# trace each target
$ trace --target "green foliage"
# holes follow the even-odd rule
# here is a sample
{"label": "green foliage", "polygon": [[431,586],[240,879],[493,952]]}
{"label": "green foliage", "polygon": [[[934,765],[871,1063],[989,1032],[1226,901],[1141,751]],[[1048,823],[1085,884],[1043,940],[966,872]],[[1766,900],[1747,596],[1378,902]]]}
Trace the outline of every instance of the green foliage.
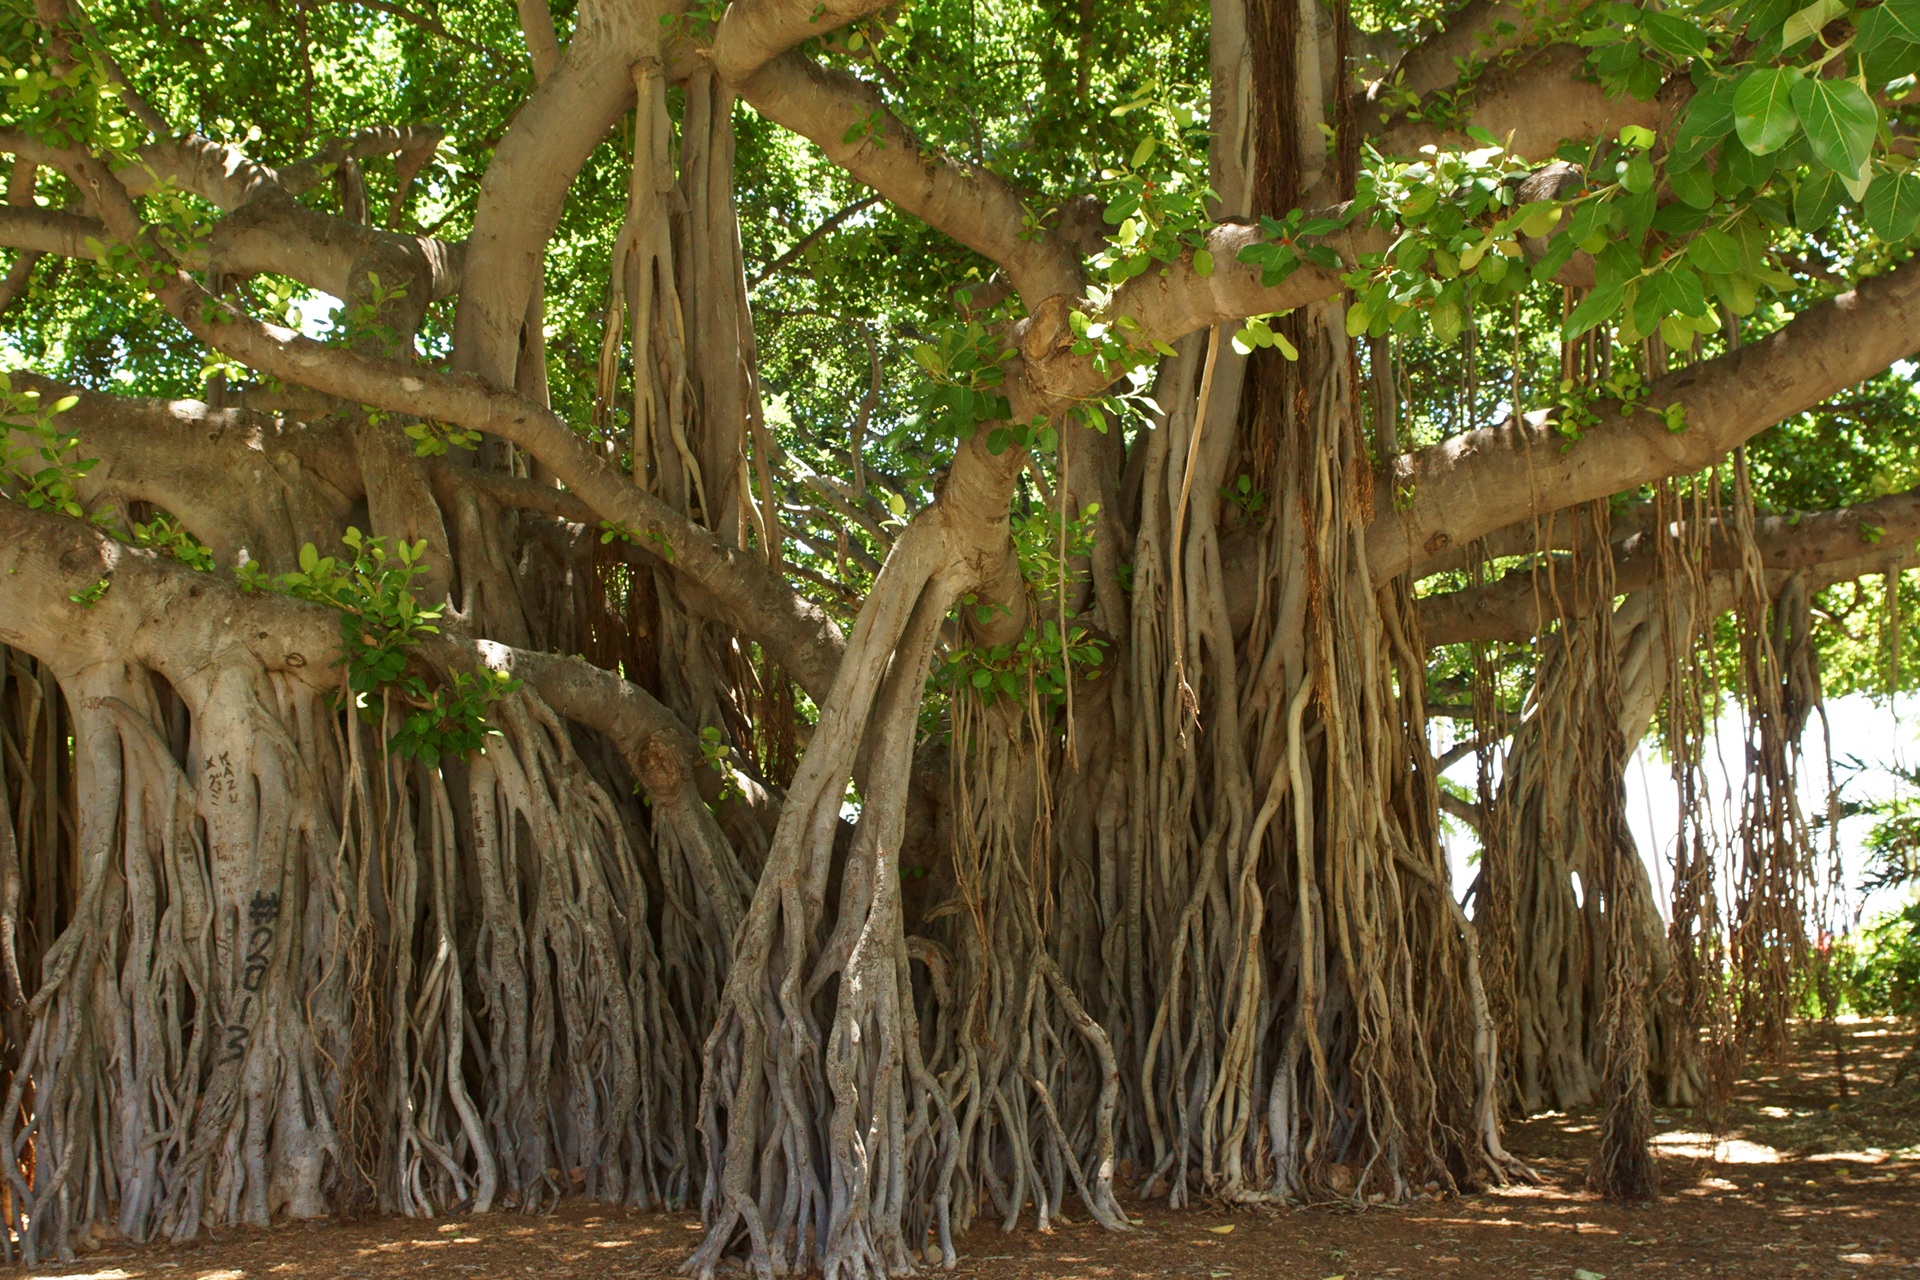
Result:
{"label": "green foliage", "polygon": [[1835,944],[1832,953],[1833,972],[1848,1010],[1866,1016],[1920,1017],[1920,898],[1900,909],[1886,913],[1860,931]]}
{"label": "green foliage", "polygon": [[[1345,279],[1355,298],[1346,321],[1350,336],[1414,333],[1424,323],[1441,345],[1452,346],[1478,303],[1510,297],[1529,283],[1520,236],[1545,236],[1558,225],[1563,211],[1552,201],[1518,202],[1518,182],[1532,167],[1506,151],[1482,130],[1471,130],[1486,145],[1467,153],[1429,151],[1428,157],[1414,162],[1393,161],[1369,152],[1357,201],[1377,221],[1391,222],[1399,231],[1386,252],[1365,255]],[[1571,252],[1570,235],[1556,241],[1567,250],[1550,252],[1532,274],[1549,279]]]}
{"label": "green foliage", "polygon": [[1271,322],[1281,317],[1278,313],[1262,316],[1249,317],[1241,328],[1232,337],[1231,344],[1236,352],[1244,356],[1258,349],[1275,349],[1288,361],[1298,360],[1299,351],[1284,333],[1276,330],[1271,326]]}
{"label": "green foliage", "polygon": [[657,555],[668,563],[673,563],[674,551],[669,539],[658,530],[638,531],[628,526],[608,521],[602,521],[599,526],[601,530],[600,542],[604,545],[610,544],[617,539],[630,545],[641,546]]}
{"label": "green foliage", "polygon": [[84,608],[90,609],[99,603],[111,586],[111,581],[107,578],[102,578],[78,592],[70,594],[68,598],[70,602],[77,604]]}
{"label": "green foliage", "polygon": [[702,727],[699,733],[698,744],[703,759],[720,780],[719,800],[723,801],[741,794],[730,760],[731,750],[724,733],[720,728],[711,725]]}
{"label": "green foliage", "polygon": [[11,379],[0,371],[0,483],[14,499],[31,509],[83,517],[76,487],[97,461],[78,457],[79,436],[58,424],[56,420],[79,401],[77,396],[67,396],[47,405],[36,389],[14,391]]}
{"label": "green foliage", "polygon": [[1210,276],[1214,263],[1205,248],[1205,234],[1211,223],[1207,203],[1217,197],[1205,183],[1207,136],[1203,111],[1204,87],[1163,85],[1150,78],[1132,100],[1114,107],[1110,113],[1116,120],[1137,113],[1148,130],[1133,147],[1125,166],[1102,169],[1095,191],[1104,200],[1103,221],[1112,229],[1105,248],[1089,265],[1109,290],[1157,267],[1163,269],[1185,255],[1192,255],[1197,274]]}
{"label": "green foliage", "polygon": [[[1920,896],[1884,914],[1863,929],[1835,943],[1832,963],[1846,1004],[1857,1014],[1920,1017]],[[1896,789],[1892,795],[1853,809],[1873,816],[1875,820],[1864,845],[1871,857],[1864,884],[1869,890],[1920,886],[1920,767],[1894,767]],[[1856,757],[1843,763],[1853,773],[1865,767]]]}
{"label": "green foliage", "polygon": [[1268,495],[1264,489],[1255,486],[1250,475],[1242,473],[1233,484],[1220,487],[1220,496],[1223,501],[1231,503],[1239,513],[1242,520],[1249,523],[1256,521],[1263,515],[1267,507]]}
{"label": "green foliage", "polygon": [[167,512],[157,512],[149,523],[134,522],[130,528],[134,545],[152,549],[197,571],[210,572],[216,568],[212,552]]}
{"label": "green foliage", "polygon": [[1339,270],[1342,265],[1338,256],[1330,247],[1311,242],[1310,238],[1324,236],[1346,225],[1346,218],[1324,217],[1308,218],[1302,210],[1294,209],[1281,219],[1263,216],[1260,221],[1266,240],[1246,247],[1238,255],[1238,261],[1261,268],[1262,286],[1272,287],[1282,283],[1303,261],[1331,271]]}
{"label": "green foliage", "polygon": [[[1105,655],[1104,644],[1084,626],[1069,622],[1064,631],[1055,617],[1044,616],[1046,597],[1077,578],[1070,566],[1090,553],[1099,505],[1091,503],[1077,519],[1062,520],[1042,512],[1034,516],[1015,515],[1012,524],[1016,553],[1037,621],[1027,626],[1018,641],[951,647],[929,677],[933,690],[945,696],[970,689],[990,704],[1002,696],[1019,702],[1031,696],[1045,715],[1065,705],[1069,685],[1078,667],[1081,679],[1099,679]],[[985,624],[994,619],[999,608],[970,594],[961,599],[962,618]]]}
{"label": "green foliage", "polygon": [[[407,424],[402,432],[415,443],[415,455],[422,457],[444,456],[451,445],[468,451],[477,450],[482,433],[463,429],[432,421],[422,421]],[[377,419],[379,414],[369,413],[370,420]]]}
{"label": "green foliage", "polygon": [[298,571],[272,576],[250,561],[239,568],[243,590],[274,590],[339,610],[343,663],[355,706],[369,723],[380,720],[388,693],[398,698],[403,708],[388,742],[389,749],[432,766],[444,757],[459,757],[482,748],[486,737],[497,732],[486,724],[489,705],[522,684],[505,673],[485,669],[473,674],[455,673],[449,682],[433,687],[424,675],[409,670],[408,654],[427,636],[438,634],[443,605],[421,606],[409,587],[424,570],[425,542],[397,542],[389,549],[384,538],[370,538],[350,526],[342,540],[353,554],[345,559],[319,555],[312,543],[301,547]]}
{"label": "green foliage", "polygon": [[975,319],[943,327],[936,340],[915,345],[912,355],[926,377],[916,394],[916,412],[893,438],[897,445],[910,441],[925,446],[947,441],[968,442],[983,423],[1006,421],[1011,411],[1007,398],[1000,390],[1004,383],[1003,364],[1013,353],[1003,334]]}

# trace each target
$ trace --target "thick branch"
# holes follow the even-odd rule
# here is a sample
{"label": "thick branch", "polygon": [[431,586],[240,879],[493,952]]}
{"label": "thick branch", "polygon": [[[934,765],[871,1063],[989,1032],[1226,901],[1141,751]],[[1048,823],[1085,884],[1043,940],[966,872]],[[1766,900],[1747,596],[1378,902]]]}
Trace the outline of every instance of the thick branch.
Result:
{"label": "thick branch", "polygon": [[541,277],[546,246],[559,220],[568,188],[587,158],[635,101],[632,68],[641,58],[658,55],[661,33],[653,8],[604,2],[582,4],[574,35],[553,72],[543,78],[500,142],[482,179],[472,232],[468,240],[468,267],[456,322],[454,368],[479,373],[498,386],[513,386],[521,347],[520,336]]}
{"label": "thick branch", "polygon": [[[1808,409],[1920,349],[1920,264],[1919,259],[1812,308],[1766,339],[1658,379],[1634,413],[1608,408],[1578,441],[1566,441],[1549,422],[1512,421],[1465,434],[1399,459],[1393,484],[1376,486],[1376,515],[1368,534],[1369,562],[1377,580],[1391,578],[1452,547],[1536,513],[1551,511],[1707,466],[1770,425]],[[1668,430],[1659,411],[1676,404],[1684,407],[1687,426],[1678,432]]]}
{"label": "thick branch", "polygon": [[1050,296],[1078,297],[1082,286],[1078,258],[1071,248],[1052,234],[1033,235],[1027,225],[1028,207],[1005,182],[981,166],[927,150],[888,109],[874,86],[790,52],[771,61],[738,87],[741,97],[767,118],[815,142],[828,158],[899,208],[994,262],[1008,273],[1030,311]]}
{"label": "thick branch", "polygon": [[1421,97],[1456,86],[1466,67],[1487,63],[1528,44],[1589,4],[1592,0],[1563,0],[1559,3],[1517,4],[1504,0],[1471,0],[1447,18],[1445,26],[1411,46],[1396,66],[1391,81],[1395,88]]}
{"label": "thick branch", "polygon": [[80,500],[89,507],[103,500],[150,502],[176,516],[225,565],[232,565],[243,555],[278,569],[287,569],[303,542],[325,543],[336,537],[363,488],[351,430],[340,419],[303,423],[245,409],[216,409],[197,401],[166,401],[101,394],[24,373],[12,374],[15,390],[38,390],[44,402],[71,394],[79,400],[59,421],[79,436],[78,455],[95,463],[78,484]]}
{"label": "thick branch", "polygon": [[1678,76],[1650,103],[1626,94],[1610,97],[1598,83],[1584,76],[1585,49],[1561,44],[1488,71],[1465,96],[1464,104],[1442,124],[1398,115],[1382,123],[1377,113],[1364,115],[1374,145],[1386,155],[1415,156],[1424,144],[1450,148],[1476,145],[1464,133],[1469,125],[1486,129],[1516,155],[1539,161],[1549,160],[1562,140],[1613,136],[1630,123],[1664,133],[1691,92],[1691,83]]}
{"label": "thick branch", "polygon": [[[1806,573],[1814,585],[1823,586],[1915,561],[1916,544],[1920,542],[1920,488],[1826,512],[1759,518],[1754,537],[1763,562],[1770,574]],[[1576,614],[1592,606],[1564,576],[1557,592],[1547,590],[1543,570],[1517,571],[1485,586],[1427,597],[1419,605],[1422,634],[1432,646],[1475,640],[1499,640],[1523,643],[1559,617],[1556,605]],[[1614,590],[1624,595],[1655,583],[1659,571],[1658,530],[1650,528],[1615,542]],[[1740,555],[1721,524],[1715,524],[1704,569],[1715,574],[1731,573],[1740,566]]]}
{"label": "thick branch", "polygon": [[892,0],[735,0],[728,7],[717,28],[709,57],[722,80],[731,85],[740,85],[770,61],[814,37],[824,35],[886,8]]}
{"label": "thick branch", "polygon": [[[389,287],[402,285],[420,291],[419,306],[457,291],[464,253],[461,245],[380,230],[301,206],[275,179],[272,171],[250,163],[232,149],[188,142],[163,144],[146,150],[180,167],[127,169],[116,175],[129,195],[140,195],[164,177],[232,211],[214,226],[204,257],[192,257],[182,265],[233,278],[264,272],[284,275],[339,298],[353,294],[356,276],[374,264]],[[0,244],[70,257],[95,257],[86,239],[103,242],[113,237],[96,219],[57,210],[9,207],[0,211]],[[61,165],[62,158],[22,135],[0,131],[0,149],[42,164]]]}
{"label": "thick branch", "polygon": [[844,643],[832,621],[795,593],[765,562],[746,550],[729,546],[632,482],[609,458],[587,445],[551,408],[473,375],[446,375],[411,364],[326,346],[223,307],[224,322],[208,323],[200,309],[212,300],[183,276],[162,294],[171,312],[208,345],[271,375],[355,402],[489,433],[525,449],[602,519],[625,528],[660,550],[676,569],[704,587],[736,630],[755,639],[816,698],[829,688]]}
{"label": "thick branch", "polygon": [[549,0],[516,0],[516,12],[528,52],[535,83],[543,82],[559,62],[560,49],[553,21]]}
{"label": "thick branch", "polygon": [[104,244],[109,235],[98,220],[54,209],[0,205],[0,245],[36,253],[49,253],[66,257],[98,259],[97,253],[86,245],[89,237],[97,244]]}
{"label": "thick branch", "polygon": [[[271,593],[246,593],[225,576],[197,572],[158,555],[119,543],[85,522],[0,501],[0,639],[70,672],[101,662],[130,659],[177,680],[229,657],[234,646],[246,650],[266,667],[327,693],[338,686],[339,620],[330,608]],[[421,653],[444,671],[473,670],[483,665],[521,678],[562,715],[607,736],[634,762],[636,779],[654,800],[671,799],[689,780],[717,796],[718,779],[692,765],[701,758],[696,738],[674,714],[642,689],[581,659],[514,649],[493,642],[443,635],[423,643]]]}

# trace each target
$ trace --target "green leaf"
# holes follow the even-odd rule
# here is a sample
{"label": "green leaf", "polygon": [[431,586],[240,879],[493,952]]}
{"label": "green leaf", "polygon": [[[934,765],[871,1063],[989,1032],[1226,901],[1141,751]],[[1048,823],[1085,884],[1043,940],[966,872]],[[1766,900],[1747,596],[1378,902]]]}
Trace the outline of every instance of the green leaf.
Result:
{"label": "green leaf", "polygon": [[1654,174],[1651,159],[1645,152],[1635,153],[1628,162],[1622,180],[1622,184],[1628,192],[1638,195],[1647,191],[1653,186]]}
{"label": "green leaf", "polygon": [[1740,244],[1727,232],[1714,228],[1708,228],[1700,233],[1688,246],[1687,257],[1690,263],[1707,274],[1733,274],[1741,268]]}
{"label": "green leaf", "polygon": [[1623,300],[1623,291],[1617,287],[1595,289],[1576,306],[1563,324],[1563,336],[1568,339],[1576,337],[1602,323],[1618,310]]}
{"label": "green leaf", "polygon": [[1859,174],[1867,163],[1878,127],[1878,110],[1864,89],[1854,81],[1803,78],[1792,86],[1791,103],[1806,133],[1815,158],[1837,173],[1848,176]]}
{"label": "green leaf", "polygon": [[1528,238],[1536,239],[1549,235],[1559,224],[1563,216],[1562,207],[1550,202],[1540,202],[1521,211],[1522,215],[1519,225],[1520,232]]}
{"label": "green leaf", "polygon": [[1920,0],[1887,0],[1887,2],[1860,13],[1856,20],[1862,42],[1867,42],[1869,24],[1875,29],[1874,34],[1881,38],[1893,38],[1910,43],[1920,43]]}
{"label": "green leaf", "polygon": [[1870,85],[1877,86],[1920,70],[1920,35],[1912,34],[1912,28],[1920,22],[1920,0],[1902,0],[1871,7],[1855,16],[1856,35],[1853,49],[1860,55],[1860,72]]}
{"label": "green leaf", "polygon": [[[1364,301],[1356,301],[1350,308],[1346,318],[1346,331],[1349,337],[1358,337],[1366,332],[1371,318]],[[1242,476],[1244,482],[1246,477]]]}
{"label": "green leaf", "polygon": [[1196,249],[1192,256],[1192,262],[1195,273],[1199,278],[1205,279],[1210,277],[1214,270],[1214,257],[1209,251],[1202,249]]}
{"label": "green leaf", "polygon": [[1832,21],[1848,12],[1844,0],[1813,0],[1813,2],[1797,10],[1788,17],[1781,30],[1782,47],[1789,47],[1812,37]]}
{"label": "green leaf", "polygon": [[1869,229],[1886,241],[1902,241],[1913,235],[1920,222],[1920,174],[1909,173],[1883,173],[1875,179],[1865,198],[1863,210]]}
{"label": "green leaf", "polygon": [[1651,149],[1657,139],[1657,134],[1651,129],[1638,125],[1627,125],[1619,131],[1619,142],[1632,150],[1643,151]]}
{"label": "green leaf", "polygon": [[1793,86],[1804,77],[1797,67],[1759,69],[1751,72],[1740,81],[1733,97],[1734,129],[1743,145],[1756,155],[1765,155],[1777,150],[1791,140],[1800,124],[1792,102]]}
{"label": "green leaf", "polygon": [[1732,80],[1722,80],[1693,98],[1677,131],[1666,162],[1669,175],[1690,170],[1734,128],[1734,100],[1736,85]]}
{"label": "green leaf", "polygon": [[1714,276],[1712,283],[1717,295],[1732,313],[1737,316],[1752,315],[1757,303],[1757,282],[1751,277],[1746,275]]}
{"label": "green leaf", "polygon": [[1665,13],[1643,10],[1634,16],[1635,26],[1647,43],[1677,58],[1691,58],[1705,56],[1708,46],[1705,34],[1698,25],[1685,19]]}
{"label": "green leaf", "polygon": [[1841,203],[1844,192],[1841,178],[1831,171],[1816,170],[1797,186],[1793,201],[1793,217],[1795,226],[1803,231],[1814,232],[1826,224]]}

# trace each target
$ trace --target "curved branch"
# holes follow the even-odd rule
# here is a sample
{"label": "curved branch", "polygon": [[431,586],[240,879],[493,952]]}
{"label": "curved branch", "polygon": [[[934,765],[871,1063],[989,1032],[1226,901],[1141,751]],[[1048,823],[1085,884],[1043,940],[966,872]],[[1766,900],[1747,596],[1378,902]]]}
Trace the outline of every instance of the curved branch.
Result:
{"label": "curved branch", "polygon": [[552,73],[542,79],[499,143],[482,179],[473,227],[468,239],[468,266],[455,325],[454,368],[479,373],[498,386],[513,386],[520,352],[520,336],[541,277],[546,246],[558,223],[569,186],[594,149],[634,103],[633,66],[643,58],[658,55],[661,31],[652,9],[643,12],[605,1],[583,4],[573,37]]}
{"label": "curved branch", "polygon": [[1030,311],[1050,296],[1077,297],[1082,287],[1078,255],[1051,232],[1034,237],[1028,225],[1029,209],[1011,187],[984,167],[926,149],[890,111],[875,86],[790,52],[774,59],[737,87],[741,97],[766,118],[815,142],[829,159],[898,208],[994,262],[1008,273]]}
{"label": "curved branch", "polygon": [[160,294],[171,313],[206,344],[275,377],[351,401],[492,434],[526,449],[599,517],[662,549],[663,558],[707,590],[734,629],[755,639],[814,697],[825,696],[845,642],[831,619],[790,589],[771,567],[749,551],[727,545],[630,480],[612,461],[574,433],[562,418],[542,404],[470,374],[443,374],[417,365],[321,344],[291,331],[261,323],[208,295],[185,277],[178,277]]}
{"label": "curved branch", "polygon": [[169,401],[102,394],[23,372],[10,376],[16,390],[38,390],[43,402],[70,394],[78,401],[59,421],[79,436],[79,455],[95,462],[77,484],[79,499],[90,508],[102,501],[145,501],[176,515],[208,547],[220,564],[232,565],[243,557],[286,569],[303,542],[326,543],[336,536],[363,489],[352,431],[340,419],[305,423],[246,409],[217,409],[195,400]]}
{"label": "curved branch", "polygon": [[717,27],[709,56],[717,73],[727,84],[738,85],[775,58],[817,36],[824,35],[887,7],[893,0],[735,0],[728,7]]}
{"label": "curved branch", "polygon": [[[1369,565],[1378,580],[1389,579],[1454,546],[1535,513],[1545,513],[1670,476],[1701,469],[1769,426],[1813,406],[1920,349],[1920,259],[1811,308],[1765,339],[1652,382],[1637,411],[1610,408],[1576,441],[1567,441],[1549,421],[1512,421],[1459,436],[1398,459],[1393,484],[1376,486],[1376,516],[1368,532]],[[1684,407],[1686,428],[1669,431],[1659,411],[1676,404]]]}
{"label": "curved branch", "polygon": [[[354,293],[358,276],[371,266],[381,271],[388,286],[407,284],[418,293],[417,305],[452,295],[460,286],[465,247],[426,237],[389,232],[307,208],[296,201],[267,168],[252,164],[230,148],[190,142],[161,144],[142,152],[168,158],[171,167],[129,168],[116,175],[127,196],[139,196],[164,179],[196,192],[231,212],[214,225],[204,256],[191,256],[183,265],[224,277],[242,277],[261,272],[280,273],[338,298]],[[73,257],[96,258],[86,241],[104,242],[114,237],[101,221],[60,210],[7,206],[0,209],[0,245]],[[17,132],[0,131],[0,151],[55,168],[67,163],[61,156]]]}

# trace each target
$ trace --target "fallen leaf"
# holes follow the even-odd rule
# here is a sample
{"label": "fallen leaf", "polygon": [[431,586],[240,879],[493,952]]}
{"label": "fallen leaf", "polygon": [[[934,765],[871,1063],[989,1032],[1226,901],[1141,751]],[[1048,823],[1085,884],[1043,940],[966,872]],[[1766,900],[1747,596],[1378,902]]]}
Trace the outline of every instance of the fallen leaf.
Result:
{"label": "fallen leaf", "polygon": [[1234,1224],[1227,1224],[1223,1225],[1206,1227],[1206,1230],[1212,1233],[1222,1235],[1231,1234],[1235,1229]]}
{"label": "fallen leaf", "polygon": [[1584,1269],[1576,1269],[1574,1272],[1574,1280],[1606,1280],[1605,1276],[1599,1273]]}

